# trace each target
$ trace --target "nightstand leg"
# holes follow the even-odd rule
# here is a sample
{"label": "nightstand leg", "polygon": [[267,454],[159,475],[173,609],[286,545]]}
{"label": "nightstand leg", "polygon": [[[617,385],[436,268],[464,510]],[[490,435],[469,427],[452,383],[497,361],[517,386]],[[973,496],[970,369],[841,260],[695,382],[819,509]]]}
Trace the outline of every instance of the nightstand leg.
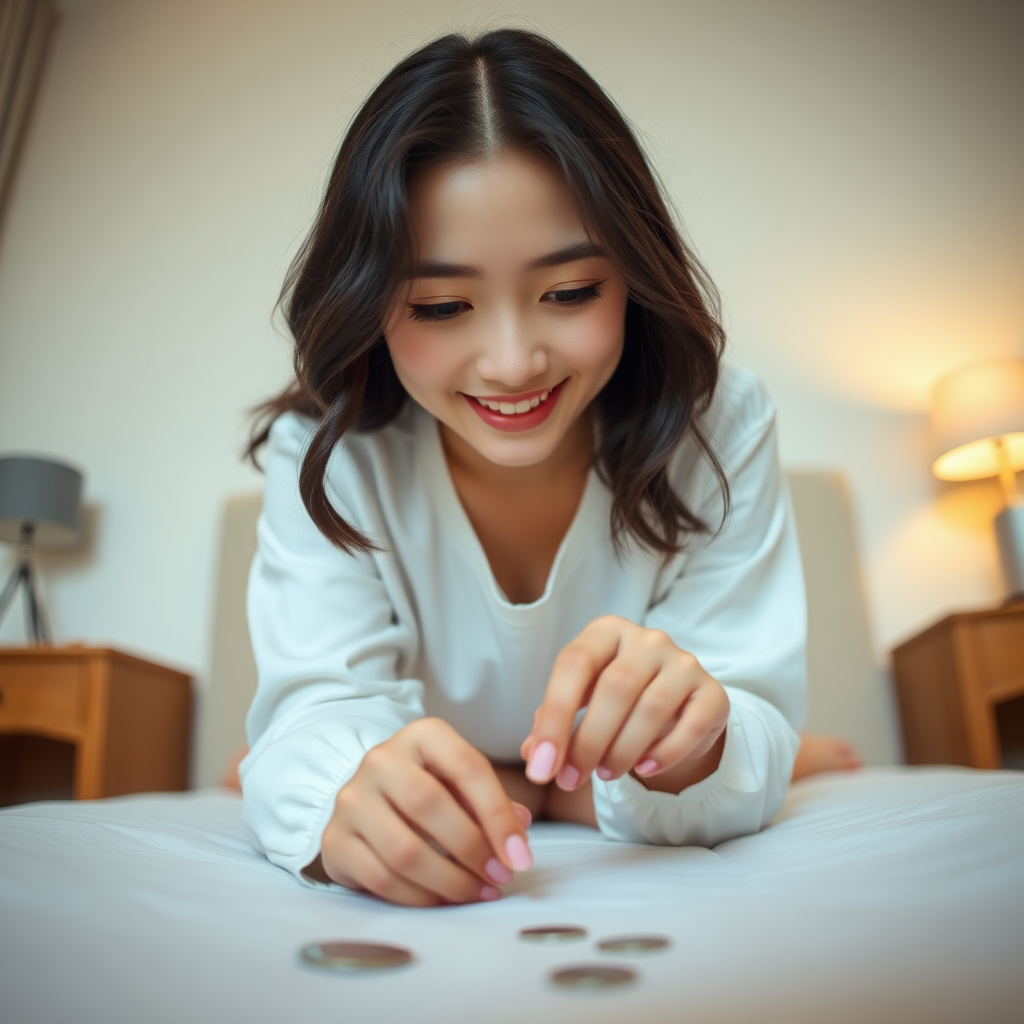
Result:
{"label": "nightstand leg", "polygon": [[998,732],[994,709],[990,701],[986,699],[975,632],[962,627],[953,631],[953,642],[958,671],[957,678],[966,740],[972,767],[984,769],[999,769],[1002,762]]}
{"label": "nightstand leg", "polygon": [[109,715],[110,666],[107,660],[99,658],[89,658],[84,667],[88,694],[87,706],[88,710],[82,737],[77,749],[75,763],[75,799],[96,799],[105,796],[105,759],[107,726]]}

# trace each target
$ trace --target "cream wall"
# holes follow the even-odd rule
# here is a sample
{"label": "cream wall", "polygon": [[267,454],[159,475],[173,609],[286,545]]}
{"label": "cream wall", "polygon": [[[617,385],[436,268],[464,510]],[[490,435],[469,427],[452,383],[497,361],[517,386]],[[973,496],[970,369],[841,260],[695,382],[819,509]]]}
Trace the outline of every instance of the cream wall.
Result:
{"label": "cream wall", "polygon": [[[998,495],[988,484],[944,489],[928,476],[927,390],[942,371],[987,355],[1024,353],[1024,4],[987,2],[694,2],[534,0],[524,5],[382,0],[101,0],[67,5],[0,240],[0,451],[52,452],[84,467],[96,541],[87,554],[48,560],[47,586],[58,637],[113,642],[207,674],[217,513],[225,495],[258,487],[260,478],[238,460],[246,408],[286,380],[289,348],[268,321],[281,277],[318,201],[324,175],[348,117],[378,77],[400,56],[448,25],[530,24],[555,37],[598,77],[642,131],[691,235],[724,295],[733,358],[759,371],[777,400],[785,463],[840,468],[851,479],[881,671],[888,647],[949,609],[989,605],[1002,596],[989,524]],[[880,729],[873,760],[896,757],[891,717]],[[0,630],[0,641],[21,637],[20,617]]]}

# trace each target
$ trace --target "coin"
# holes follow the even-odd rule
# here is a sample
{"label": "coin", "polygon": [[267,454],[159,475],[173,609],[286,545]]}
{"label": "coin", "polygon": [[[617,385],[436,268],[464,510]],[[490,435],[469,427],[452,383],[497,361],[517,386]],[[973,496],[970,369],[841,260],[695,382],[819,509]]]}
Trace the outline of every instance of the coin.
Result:
{"label": "coin", "polygon": [[599,949],[605,952],[632,954],[639,954],[666,949],[670,944],[670,940],[664,936],[652,935],[624,935],[601,940],[597,945]]}
{"label": "coin", "polygon": [[520,938],[528,942],[551,944],[581,940],[586,937],[587,933],[586,929],[579,926],[559,925],[551,925],[549,926],[540,926],[521,929],[519,933]]}
{"label": "coin", "polygon": [[578,965],[554,970],[550,976],[552,982],[561,987],[582,990],[596,990],[631,983],[636,979],[636,972],[628,968],[603,965]]}
{"label": "coin", "polygon": [[397,967],[409,963],[414,957],[408,949],[398,946],[369,942],[341,941],[330,941],[310,944],[303,947],[300,954],[303,961],[315,966],[342,972],[372,971]]}

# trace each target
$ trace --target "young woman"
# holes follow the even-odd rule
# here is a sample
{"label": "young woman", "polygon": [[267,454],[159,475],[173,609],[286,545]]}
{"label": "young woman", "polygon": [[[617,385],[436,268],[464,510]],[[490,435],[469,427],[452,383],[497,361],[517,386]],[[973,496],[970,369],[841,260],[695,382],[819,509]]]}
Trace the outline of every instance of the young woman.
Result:
{"label": "young woman", "polygon": [[532,33],[502,29],[475,40],[449,35],[413,53],[387,75],[355,118],[338,155],[317,220],[286,281],[285,308],[295,340],[295,383],[270,405],[250,452],[265,448],[266,491],[248,610],[260,685],[247,722],[252,749],[242,764],[245,824],[257,849],[307,882],[338,882],[409,906],[487,900],[532,863],[526,831],[532,814],[592,823],[614,839],[707,846],[761,828],[778,811],[791,779],[805,700],[805,615],[801,568],[788,500],[778,466],[772,406],[752,375],[720,365],[724,342],[711,286],[675,228],[641,150],[621,114],[585,71],[552,43]]}

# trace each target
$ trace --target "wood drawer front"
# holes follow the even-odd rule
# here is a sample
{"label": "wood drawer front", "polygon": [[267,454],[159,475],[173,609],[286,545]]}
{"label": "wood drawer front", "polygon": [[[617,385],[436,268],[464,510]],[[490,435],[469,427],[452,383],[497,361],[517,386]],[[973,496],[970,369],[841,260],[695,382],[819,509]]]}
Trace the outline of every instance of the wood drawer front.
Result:
{"label": "wood drawer front", "polygon": [[27,663],[8,662],[0,664],[0,731],[66,735],[71,738],[81,733],[86,713],[86,691],[82,667],[75,663]]}
{"label": "wood drawer front", "polygon": [[979,622],[975,626],[975,643],[982,676],[982,688],[986,696],[997,702],[1024,694],[1024,618],[1008,617]]}

